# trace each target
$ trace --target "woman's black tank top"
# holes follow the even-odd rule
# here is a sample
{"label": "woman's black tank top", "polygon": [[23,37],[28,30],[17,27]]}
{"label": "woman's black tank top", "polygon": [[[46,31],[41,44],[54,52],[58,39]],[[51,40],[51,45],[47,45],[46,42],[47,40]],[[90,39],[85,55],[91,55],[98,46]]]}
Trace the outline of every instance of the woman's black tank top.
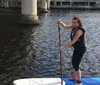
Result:
{"label": "woman's black tank top", "polygon": [[80,30],[83,32],[83,33],[76,42],[72,45],[74,48],[75,49],[85,49],[83,48],[87,46],[85,46],[85,41],[84,37],[85,31],[84,29],[80,27],[75,27],[77,28],[73,28],[70,35],[72,41],[73,39],[74,38],[77,31]]}

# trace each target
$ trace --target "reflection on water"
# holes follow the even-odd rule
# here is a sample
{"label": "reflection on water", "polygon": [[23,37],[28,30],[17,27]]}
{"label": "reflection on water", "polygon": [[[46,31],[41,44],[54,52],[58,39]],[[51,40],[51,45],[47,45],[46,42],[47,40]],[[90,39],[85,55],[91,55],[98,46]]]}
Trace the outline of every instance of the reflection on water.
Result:
{"label": "reflection on water", "polygon": [[[13,19],[11,18],[15,18],[15,19],[20,15],[16,14],[12,16],[11,13],[9,16],[3,15],[1,13],[0,18],[1,16],[5,16],[7,17],[4,19],[9,19],[8,21],[6,20],[6,25],[5,27],[4,21],[2,26],[1,24],[1,31],[0,36],[5,36],[4,40],[2,37],[1,41],[2,43],[0,45],[1,46],[0,53],[0,79],[1,83],[0,85],[11,85],[12,81],[16,79],[22,78],[33,77],[60,77],[59,64],[59,60],[58,39],[58,30],[56,20],[60,18],[61,19],[66,23],[69,24],[71,23],[71,20],[73,16],[79,16],[82,20],[84,28],[86,31],[86,35],[87,51],[84,57],[80,66],[82,70],[83,76],[100,76],[99,74],[100,72],[100,62],[99,64],[100,58],[100,51],[99,53],[100,47],[99,43],[100,41],[99,37],[100,33],[99,31],[100,31],[99,25],[100,19],[97,17],[100,17],[99,11],[88,11],[64,10],[52,10],[47,14],[39,14],[40,26],[29,27],[27,26],[19,26],[15,24],[12,24]],[[63,76],[66,77],[70,77],[72,73],[72,69],[71,60],[72,52],[73,48],[71,47],[68,48],[63,50]],[[71,30],[63,29],[62,27],[61,32],[62,45],[63,44],[64,44],[71,41],[70,40],[69,35]],[[7,23],[9,21],[11,21],[11,23]],[[4,30],[2,32],[2,29],[6,29]],[[5,42],[3,44],[2,40],[3,41]],[[17,16],[16,18],[14,17]]]}

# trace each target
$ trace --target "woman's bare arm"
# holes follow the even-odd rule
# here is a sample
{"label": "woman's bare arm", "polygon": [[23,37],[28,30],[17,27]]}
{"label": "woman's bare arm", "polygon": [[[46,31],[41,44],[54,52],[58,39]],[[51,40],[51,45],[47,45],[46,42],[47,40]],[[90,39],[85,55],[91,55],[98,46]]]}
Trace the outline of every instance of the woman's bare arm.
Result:
{"label": "woman's bare arm", "polygon": [[57,20],[58,23],[62,25],[60,26],[64,26],[63,27],[68,29],[70,28],[74,28],[73,27],[72,25],[67,25],[60,20]]}

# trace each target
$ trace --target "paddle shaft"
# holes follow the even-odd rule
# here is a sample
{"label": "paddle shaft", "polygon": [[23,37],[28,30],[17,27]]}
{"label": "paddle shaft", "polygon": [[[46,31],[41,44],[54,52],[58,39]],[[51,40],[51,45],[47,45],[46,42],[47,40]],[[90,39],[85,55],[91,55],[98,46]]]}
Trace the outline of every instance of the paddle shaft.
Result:
{"label": "paddle shaft", "polygon": [[[62,70],[62,52],[63,51],[59,50],[60,58],[60,69],[61,81],[61,85],[63,85],[63,82],[62,77],[63,79]],[[59,48],[61,46],[61,42],[60,29],[60,24],[58,22],[58,28],[59,40]]]}

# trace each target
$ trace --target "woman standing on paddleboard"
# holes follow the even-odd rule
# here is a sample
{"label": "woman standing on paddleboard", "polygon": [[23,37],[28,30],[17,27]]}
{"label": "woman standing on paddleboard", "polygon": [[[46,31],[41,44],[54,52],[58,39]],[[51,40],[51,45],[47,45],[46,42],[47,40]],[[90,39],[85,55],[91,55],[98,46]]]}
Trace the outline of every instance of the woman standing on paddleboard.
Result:
{"label": "woman standing on paddleboard", "polygon": [[70,46],[73,46],[74,49],[73,54],[72,61],[72,65],[74,69],[74,77],[69,79],[70,80],[75,80],[78,82],[74,85],[82,85],[81,78],[81,70],[79,68],[80,63],[83,56],[86,51],[85,41],[84,37],[85,31],[83,28],[81,21],[78,17],[73,17],[72,22],[72,24],[71,25],[67,25],[62,22],[61,20],[57,20],[58,23],[65,28],[72,29],[70,36],[71,38],[71,42],[67,44],[61,46],[60,49],[62,52],[62,49],[66,48]]}

